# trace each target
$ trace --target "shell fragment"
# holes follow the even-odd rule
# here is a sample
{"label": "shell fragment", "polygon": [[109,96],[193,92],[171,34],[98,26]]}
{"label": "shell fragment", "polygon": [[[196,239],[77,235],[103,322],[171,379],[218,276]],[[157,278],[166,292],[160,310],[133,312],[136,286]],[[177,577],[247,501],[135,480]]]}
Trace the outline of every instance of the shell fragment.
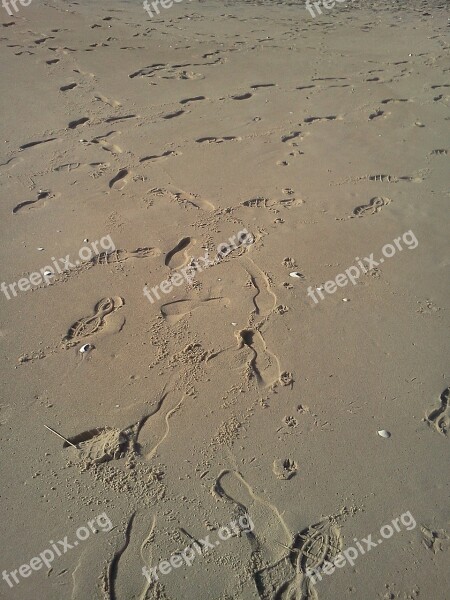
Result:
{"label": "shell fragment", "polygon": [[379,436],[385,438],[389,438],[391,437],[391,433],[385,430],[379,430],[377,432]]}

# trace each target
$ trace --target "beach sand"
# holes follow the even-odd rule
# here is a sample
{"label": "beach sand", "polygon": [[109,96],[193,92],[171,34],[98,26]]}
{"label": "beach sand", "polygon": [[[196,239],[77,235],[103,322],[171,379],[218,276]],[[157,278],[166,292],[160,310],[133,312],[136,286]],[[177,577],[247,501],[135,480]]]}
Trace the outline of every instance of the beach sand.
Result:
{"label": "beach sand", "polygon": [[[450,600],[450,581],[448,292],[449,110],[450,99],[448,9],[445,2],[344,2],[313,17],[301,2],[183,1],[150,18],[140,1],[34,1],[11,16],[1,7],[1,265],[0,321],[2,394],[0,405],[2,548],[0,598],[27,600],[390,600]],[[343,552],[347,563],[312,581],[307,568],[322,570]],[[144,567],[157,569],[158,580],[143,574]],[[194,562],[172,558],[181,551]]]}

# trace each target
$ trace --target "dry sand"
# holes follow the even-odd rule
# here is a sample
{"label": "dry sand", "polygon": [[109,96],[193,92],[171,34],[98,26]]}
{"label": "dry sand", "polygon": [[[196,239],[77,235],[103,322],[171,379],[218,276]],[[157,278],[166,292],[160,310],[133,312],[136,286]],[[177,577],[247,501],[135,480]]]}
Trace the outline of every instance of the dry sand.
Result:
{"label": "dry sand", "polygon": [[[450,600],[450,540],[449,475],[448,246],[450,68],[446,1],[343,3],[313,19],[301,2],[181,2],[150,20],[140,1],[34,1],[11,18],[1,6],[1,177],[2,281],[9,285],[68,255],[75,264],[80,248],[110,235],[115,247],[15,296],[0,293],[3,394],[0,403],[2,546],[0,597],[24,600],[335,600]],[[245,228],[254,238],[152,303],[143,294],[144,285],[154,287]],[[377,543],[381,528],[409,512],[417,526],[400,525],[390,538],[313,585],[306,576],[307,566],[318,567],[371,534]],[[215,548],[149,584],[141,572],[209,534]],[[18,569],[60,540],[76,541],[76,531],[104,512],[113,529],[92,534],[46,566]],[[402,246],[391,258],[331,294],[319,289],[372,252],[377,260],[383,247],[397,239]],[[248,511],[254,528],[216,544],[220,529]],[[45,428],[45,424],[70,440],[75,449]],[[308,288],[325,296],[315,304]]]}

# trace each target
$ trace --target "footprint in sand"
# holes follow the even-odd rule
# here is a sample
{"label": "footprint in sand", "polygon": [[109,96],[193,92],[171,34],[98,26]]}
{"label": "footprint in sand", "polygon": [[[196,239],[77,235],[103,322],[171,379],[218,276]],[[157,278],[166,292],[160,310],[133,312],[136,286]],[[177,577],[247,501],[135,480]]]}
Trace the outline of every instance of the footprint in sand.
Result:
{"label": "footprint in sand", "polygon": [[248,514],[251,518],[255,525],[255,529],[247,535],[253,553],[257,554],[264,563],[269,564],[279,559],[286,554],[284,547],[288,547],[292,542],[292,535],[276,506],[259,496],[248,483],[240,472],[232,470],[222,470],[212,488],[213,495],[233,506],[238,514]]}
{"label": "footprint in sand", "polygon": [[[15,206],[12,211],[13,214],[17,214],[20,211],[28,206],[29,207],[33,206],[33,205],[39,201],[50,197],[55,197],[48,191],[43,191],[39,192],[36,199],[32,200],[24,201]],[[46,204],[44,203],[41,205],[43,206]]]}
{"label": "footprint in sand", "polygon": [[215,206],[209,201],[200,197],[198,194],[186,193],[177,193],[176,196],[177,201],[181,204],[185,206],[190,206],[199,209],[211,212],[215,210]]}
{"label": "footprint in sand", "polygon": [[68,128],[71,129],[75,129],[80,126],[88,122],[90,118],[84,117],[70,122],[69,121]]}
{"label": "footprint in sand", "polygon": [[172,324],[174,324],[185,316],[200,308],[219,306],[226,309],[230,302],[229,298],[223,297],[217,297],[201,300],[192,300],[188,299],[184,300],[180,300],[164,304],[160,308],[161,313],[165,320]]}
{"label": "footprint in sand", "polygon": [[128,179],[131,174],[127,169],[122,169],[109,181],[109,188],[120,191],[125,187],[128,182]]}
{"label": "footprint in sand", "polygon": [[376,197],[371,199],[367,205],[362,205],[357,207],[353,210],[353,214],[351,218],[355,217],[361,217],[365,216],[369,214],[375,214],[381,211],[381,209],[391,203],[391,200],[388,198]]}
{"label": "footprint in sand", "polygon": [[243,139],[240,137],[230,136],[226,136],[224,137],[204,137],[196,139],[196,143],[214,143],[218,144],[229,141],[240,141]]}
{"label": "footprint in sand", "polygon": [[124,304],[124,300],[120,297],[110,297],[108,298],[104,298],[97,303],[92,316],[82,318],[74,323],[69,329],[67,334],[63,340],[63,342],[68,342],[67,346],[75,345],[86,338],[100,331],[105,325],[105,317],[121,308]]}
{"label": "footprint in sand", "polygon": [[120,132],[112,131],[104,135],[93,138],[90,143],[99,144],[104,150],[109,152],[115,155],[122,153],[123,151],[121,147],[112,143],[107,141],[107,137],[112,139],[118,135],[120,135]]}
{"label": "footprint in sand", "polygon": [[95,99],[104,103],[114,108],[120,107],[122,106],[120,102],[116,100],[112,99],[100,94],[98,94],[94,96]]}
{"label": "footprint in sand", "polygon": [[205,96],[197,96],[195,97],[186,98],[181,100],[180,99],[180,104],[188,104],[192,102],[203,100],[207,99],[206,98]]}
{"label": "footprint in sand", "polygon": [[231,96],[232,99],[235,100],[243,100],[250,99],[253,95],[250,93],[243,93],[245,94]]}
{"label": "footprint in sand", "polygon": [[256,494],[241,474],[236,471],[224,470],[219,475],[212,489],[213,495],[235,506],[238,513],[243,514],[247,513],[255,524],[253,531],[247,533],[252,552],[252,565],[256,560],[266,565],[253,573],[253,577],[260,600],[317,600],[318,596],[311,579],[307,574],[310,570],[321,569],[326,561],[331,561],[343,550],[343,540],[335,517],[330,517],[306,528],[293,536],[276,507]]}
{"label": "footprint in sand", "polygon": [[288,549],[289,553],[278,562],[256,572],[254,576],[260,599],[265,600],[318,600],[318,594],[314,587],[313,579],[306,575],[311,571],[320,570],[327,561],[331,561],[340,554],[343,548],[343,540],[338,526],[334,523],[334,519],[330,518],[306,528],[295,536],[293,542]]}
{"label": "footprint in sand", "polygon": [[104,122],[107,123],[114,123],[120,121],[128,120],[131,119],[136,118],[139,116],[135,114],[128,114],[130,115],[125,115],[107,118]]}
{"label": "footprint in sand", "polygon": [[335,115],[330,115],[332,116],[318,117],[308,117],[304,119],[304,122],[308,124],[320,121],[327,121],[342,120],[342,118]]}
{"label": "footprint in sand", "polygon": [[76,263],[70,270],[65,271],[61,277],[57,277],[49,284],[53,286],[65,282],[71,277],[83,273],[95,266],[102,265],[119,266],[124,262],[129,260],[147,258],[154,258],[160,256],[161,252],[158,248],[146,247],[140,248],[133,251],[129,251],[124,249],[119,249],[109,252],[104,251],[96,255],[89,260]]}
{"label": "footprint in sand", "polygon": [[369,181],[387,183],[409,182],[410,183],[420,183],[425,179],[421,175],[413,176],[402,176],[398,177],[387,174],[378,174],[376,175],[369,175],[367,178]]}
{"label": "footprint in sand", "polygon": [[59,138],[48,138],[50,139],[43,140],[39,140],[26,143],[20,146],[19,149],[20,151],[42,144],[57,140]]}
{"label": "footprint in sand", "polygon": [[281,142],[286,143],[293,146],[298,144],[295,143],[290,143],[291,141],[300,137],[302,132],[298,131],[294,131],[289,134],[281,137]]}
{"label": "footprint in sand", "polygon": [[196,240],[189,237],[183,237],[180,241],[173,249],[168,252],[165,259],[164,264],[172,269],[178,269],[185,266],[190,260],[190,256],[187,249],[192,246],[196,244]]}
{"label": "footprint in sand", "polygon": [[60,87],[60,91],[65,92],[74,89],[78,85],[74,82],[71,83]]}
{"label": "footprint in sand", "polygon": [[245,261],[245,269],[249,276],[251,285],[256,291],[253,301],[255,309],[254,312],[257,317],[266,317],[272,313],[277,303],[277,296],[272,292],[270,282],[268,276],[256,266],[256,264],[250,259],[248,257]]}
{"label": "footprint in sand", "polygon": [[167,196],[172,200],[177,202],[185,207],[192,207],[210,212],[215,210],[215,206],[208,200],[201,198],[198,194],[186,192],[178,188],[172,186],[170,190],[162,188],[153,188],[147,192],[157,197],[162,197]]}
{"label": "footprint in sand", "polygon": [[449,404],[450,398],[450,388],[447,387],[440,396],[440,407],[430,412],[426,417],[427,422],[436,429],[437,432],[444,436],[448,436],[450,429],[450,408]]}
{"label": "footprint in sand", "polygon": [[168,120],[183,115],[181,114],[185,114],[185,111],[181,110],[176,111],[162,116],[164,117],[161,118]]}
{"label": "footprint in sand", "polygon": [[103,252],[95,256],[89,261],[82,264],[92,263],[93,265],[118,264],[130,259],[137,259],[160,256],[161,253],[158,249],[150,247],[143,248],[139,248],[133,251],[128,251],[124,249],[117,249],[111,252]]}
{"label": "footprint in sand", "polygon": [[278,358],[268,350],[267,346],[264,339],[259,330],[255,329],[245,329],[237,332],[236,336],[238,340],[238,349],[247,348],[251,351],[251,358],[247,361],[246,372],[248,379],[256,379],[258,386],[263,387],[273,386],[278,383],[286,385],[282,380],[283,375]]}
{"label": "footprint in sand", "polygon": [[277,211],[277,207],[286,208],[291,208],[296,206],[300,206],[304,204],[303,200],[291,197],[287,198],[283,198],[279,200],[273,200],[262,197],[257,197],[245,201],[240,204],[247,208],[265,208],[271,210],[272,212]]}
{"label": "footprint in sand", "polygon": [[139,161],[141,163],[149,161],[154,162],[159,162],[167,159],[170,157],[177,156],[181,155],[181,152],[168,150],[163,153],[164,154],[158,155],[153,155],[141,158]]}

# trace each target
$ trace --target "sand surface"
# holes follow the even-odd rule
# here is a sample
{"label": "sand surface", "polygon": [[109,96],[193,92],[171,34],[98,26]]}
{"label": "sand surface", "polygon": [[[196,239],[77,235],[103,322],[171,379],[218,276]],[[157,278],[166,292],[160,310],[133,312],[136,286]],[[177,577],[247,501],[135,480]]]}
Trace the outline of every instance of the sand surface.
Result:
{"label": "sand surface", "polygon": [[[1,262],[0,325],[2,396],[0,400],[1,484],[1,598],[25,600],[450,600],[450,533],[449,474],[450,424],[448,324],[450,101],[449,13],[446,1],[348,2],[312,18],[302,2],[184,1],[150,18],[139,1],[33,1],[11,17],[1,5]],[[320,569],[371,535],[376,545],[313,583],[307,568]],[[180,551],[197,556],[191,566],[164,564]],[[159,566],[170,571],[148,581],[141,569]],[[233,245],[218,256],[218,246],[234,238]],[[207,255],[209,265],[188,271]],[[143,292],[156,287],[159,298]]]}

